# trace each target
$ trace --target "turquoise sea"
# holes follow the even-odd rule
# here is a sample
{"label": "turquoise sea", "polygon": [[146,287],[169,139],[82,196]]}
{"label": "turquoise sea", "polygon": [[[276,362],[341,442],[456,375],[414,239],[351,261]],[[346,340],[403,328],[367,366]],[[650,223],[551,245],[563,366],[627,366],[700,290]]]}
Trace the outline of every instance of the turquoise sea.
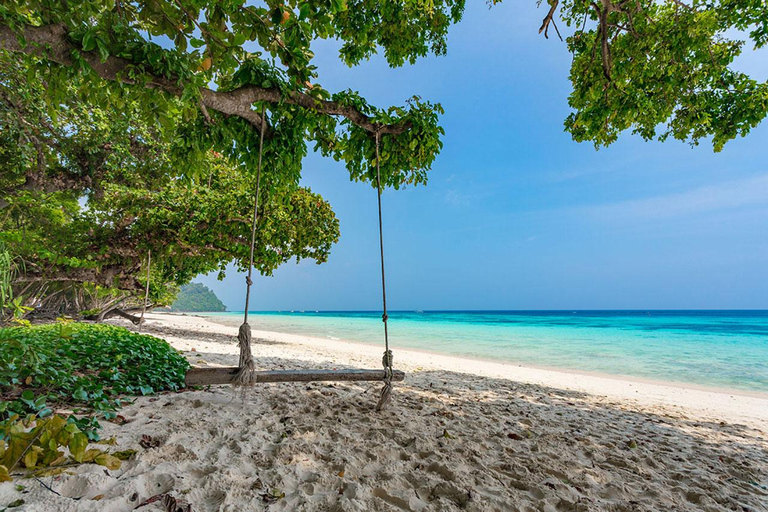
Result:
{"label": "turquoise sea", "polygon": [[[394,350],[402,347],[496,361],[618,375],[723,388],[768,392],[768,311],[709,311],[391,311],[389,323],[390,342]],[[383,331],[380,312],[295,311],[291,312],[253,312],[251,319],[252,328],[383,345]],[[205,314],[230,323],[239,323],[242,312]]]}

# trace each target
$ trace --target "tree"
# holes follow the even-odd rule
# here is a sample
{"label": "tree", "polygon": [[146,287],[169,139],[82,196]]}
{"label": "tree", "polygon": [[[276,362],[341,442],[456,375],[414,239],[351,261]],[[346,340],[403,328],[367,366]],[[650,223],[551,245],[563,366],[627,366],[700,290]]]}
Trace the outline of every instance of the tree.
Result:
{"label": "tree", "polygon": [[592,140],[597,145],[607,145],[615,141],[621,132],[630,130],[646,139],[664,140],[671,137],[696,144],[702,139],[711,138],[714,149],[719,152],[727,141],[746,134],[763,120],[768,112],[768,83],[760,82],[733,68],[733,62],[746,46],[743,37],[758,49],[763,48],[768,40],[768,2],[747,0],[696,0],[689,4],[679,0],[659,2],[647,0],[563,0],[549,0],[549,10],[539,30],[546,35],[550,27],[557,29],[554,19],[559,7],[562,20],[576,30],[566,39],[573,58],[570,77],[574,88],[568,100],[573,111],[564,124],[576,141]]}
{"label": "tree", "polygon": [[[205,148],[194,155],[196,174],[188,175],[189,168],[176,168],[172,164],[180,136],[168,129],[160,129],[147,121],[152,112],[127,96],[121,110],[109,110],[88,103],[78,95],[79,77],[69,82],[51,114],[46,91],[33,85],[41,78],[40,62],[28,62],[14,55],[0,55],[0,157],[5,163],[0,181],[5,205],[0,211],[0,241],[12,249],[15,268],[12,291],[21,305],[38,307],[37,312],[100,315],[139,304],[138,297],[143,301],[147,256],[152,253],[150,305],[172,303],[177,288],[199,273],[223,269],[231,261],[248,262],[255,176],[240,170],[225,156]],[[255,266],[266,275],[291,258],[325,261],[338,235],[338,222],[328,203],[305,187],[290,187],[280,194],[272,193],[276,181],[270,175],[263,179]],[[2,308],[9,317],[11,303],[3,300]]]}
{"label": "tree", "polygon": [[[90,283],[136,294],[143,285],[139,269],[150,250],[155,258],[153,281],[181,285],[197,273],[219,268],[234,258],[242,267],[248,252],[247,209],[252,205],[260,135],[264,132],[264,176],[256,258],[257,269],[266,274],[292,257],[324,260],[338,235],[338,224],[329,206],[318,196],[298,186],[302,160],[311,141],[322,153],[346,162],[353,179],[371,181],[375,133],[380,136],[383,186],[422,182],[440,146],[439,107],[412,97],[403,108],[376,109],[351,90],[331,94],[309,80],[315,77],[308,45],[313,38],[331,35],[344,25],[351,42],[361,36],[351,29],[358,23],[340,2],[307,5],[293,15],[276,5],[267,9],[226,2],[197,6],[173,1],[152,2],[5,2],[0,7],[0,47],[9,73],[0,78],[1,155],[8,164],[0,180],[0,203],[8,245],[27,263],[19,285],[38,287],[30,296],[34,303],[54,283],[65,283],[66,294],[56,287],[57,298],[74,292],[74,303],[83,295],[78,283]],[[393,64],[422,55],[430,48],[442,52],[445,19],[413,10],[413,39],[403,43],[397,37],[404,27],[381,25],[372,41],[388,39]],[[356,43],[350,46],[347,61],[355,63],[371,52]],[[243,47],[254,43],[264,46],[271,58]],[[161,46],[151,40],[169,34],[174,44]],[[188,43],[201,49],[188,51]]]}
{"label": "tree", "polygon": [[[16,297],[26,296],[26,306],[42,306],[58,314],[97,309],[102,313],[122,307],[137,297],[143,298],[147,256],[152,254],[150,306],[167,304],[172,301],[177,287],[201,273],[221,270],[233,259],[243,268],[248,260],[251,231],[253,176],[234,171],[221,156],[209,155],[210,173],[206,181],[171,181],[158,191],[139,185],[118,185],[112,182],[102,190],[98,198],[92,197],[85,208],[66,191],[47,193],[43,202],[36,193],[16,195],[4,211],[0,224],[0,240],[9,245],[25,270],[15,277]],[[260,220],[256,234],[255,267],[267,275],[289,259],[311,258],[320,263],[326,261],[332,245],[339,238],[338,222],[328,203],[306,188],[298,187],[289,193],[268,198],[259,209]],[[83,289],[84,283],[123,292],[119,294]]]}
{"label": "tree", "polygon": [[[380,12],[373,2],[365,12],[349,9],[340,1],[254,7],[241,2],[216,1],[200,3],[171,0],[128,2],[93,1],[74,3],[45,2],[7,2],[0,11],[0,48],[42,59],[50,73],[42,78],[51,97],[57,97],[75,75],[81,78],[79,92],[90,103],[106,108],[123,108],[126,96],[151,110],[160,126],[183,134],[183,144],[172,163],[189,168],[191,175],[198,171],[189,155],[213,148],[252,172],[256,165],[255,151],[260,128],[265,128],[265,167],[282,187],[296,186],[309,141],[325,154],[346,162],[353,179],[372,180],[370,163],[374,158],[374,131],[381,135],[383,184],[398,187],[406,183],[422,183],[440,145],[441,128],[437,124],[440,107],[413,97],[402,107],[375,109],[356,93],[345,91],[332,94],[310,81],[317,78],[309,43],[320,37],[338,36],[346,41],[343,58],[352,65],[367,57],[382,43],[393,65],[422,56],[430,49],[442,53],[447,25],[458,18],[461,10],[445,14],[443,5],[429,13],[415,6],[397,6],[394,12]],[[151,41],[165,36],[174,42],[168,49]],[[247,51],[253,45],[261,46],[262,51]]]}

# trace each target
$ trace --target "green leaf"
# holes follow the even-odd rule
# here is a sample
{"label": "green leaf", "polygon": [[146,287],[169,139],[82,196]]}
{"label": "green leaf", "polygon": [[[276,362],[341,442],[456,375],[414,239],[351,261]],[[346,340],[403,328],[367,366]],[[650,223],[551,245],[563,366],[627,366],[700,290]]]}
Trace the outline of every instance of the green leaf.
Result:
{"label": "green leaf", "polygon": [[88,400],[88,393],[81,387],[79,388],[78,388],[72,393],[72,397],[77,400],[84,401]]}
{"label": "green leaf", "polygon": [[83,462],[83,454],[84,454],[88,444],[88,437],[84,434],[79,432],[75,433],[69,443],[68,447],[73,458],[78,462]]}
{"label": "green leaf", "polygon": [[346,1],[344,0],[331,0],[331,12],[340,12],[346,10]]}
{"label": "green leaf", "polygon": [[82,42],[82,50],[87,52],[93,50],[96,45],[96,41],[92,32],[88,30],[84,35]]}
{"label": "green leaf", "polygon": [[95,463],[106,467],[111,470],[118,470],[121,466],[121,461],[116,457],[104,452],[102,452],[96,456],[93,460]]}
{"label": "green leaf", "polygon": [[112,454],[118,459],[122,461],[125,461],[130,459],[136,454],[136,450],[134,450],[128,449],[130,450],[119,451]]}
{"label": "green leaf", "polygon": [[26,468],[32,468],[36,466],[38,458],[42,450],[36,446],[32,446],[25,455],[23,459],[23,463]]}

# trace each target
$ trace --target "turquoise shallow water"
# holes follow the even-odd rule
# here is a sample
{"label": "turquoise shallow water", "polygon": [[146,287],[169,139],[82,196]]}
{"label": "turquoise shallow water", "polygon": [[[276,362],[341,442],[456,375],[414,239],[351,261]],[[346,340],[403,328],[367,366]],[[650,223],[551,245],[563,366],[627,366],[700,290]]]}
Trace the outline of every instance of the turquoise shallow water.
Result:
{"label": "turquoise shallow water", "polygon": [[[768,311],[446,311],[390,312],[390,345],[490,360],[602,373],[726,388],[768,392]],[[383,345],[383,332],[380,312],[308,312],[254,312],[251,321],[253,328]],[[239,324],[243,312],[206,313],[228,323]]]}

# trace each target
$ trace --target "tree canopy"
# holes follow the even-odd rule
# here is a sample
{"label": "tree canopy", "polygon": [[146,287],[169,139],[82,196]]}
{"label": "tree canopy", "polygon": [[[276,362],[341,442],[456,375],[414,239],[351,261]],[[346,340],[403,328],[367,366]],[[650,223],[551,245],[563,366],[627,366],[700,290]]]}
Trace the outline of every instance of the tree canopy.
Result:
{"label": "tree canopy", "polygon": [[[317,39],[334,38],[340,41],[339,59],[352,66],[380,51],[392,67],[412,62],[429,53],[444,54],[449,26],[462,18],[464,0],[413,1],[337,0],[272,0],[255,3],[225,0],[120,0],[69,2],[13,0],[0,7],[0,48],[34,55],[90,78],[83,86],[95,103],[108,104],[121,95],[102,81],[116,82],[148,104],[154,104],[161,124],[180,118],[189,126],[189,148],[220,144],[241,161],[253,165],[253,131],[264,125],[283,174],[296,180],[308,140],[324,153],[345,162],[354,179],[371,179],[372,133],[378,129],[383,136],[382,162],[386,184],[422,183],[440,147],[439,106],[416,98],[400,107],[375,108],[353,91],[327,92],[320,84],[312,46]],[[566,42],[573,55],[570,104],[574,110],[565,123],[574,138],[607,145],[628,128],[646,138],[673,137],[694,142],[710,137],[716,149],[737,135],[743,135],[763,119],[768,111],[767,86],[732,68],[733,61],[748,43],[762,49],[768,38],[768,5],[754,0],[663,1],[647,0],[549,0],[540,32],[560,34],[556,19],[570,27]],[[268,103],[267,119],[262,119],[257,105]]]}
{"label": "tree canopy", "polygon": [[[71,81],[52,112],[47,106],[46,90],[35,86],[40,80],[39,63],[29,63],[15,55],[0,55],[0,157],[4,163],[0,184],[4,191],[0,220],[0,241],[10,248],[16,261],[16,292],[25,294],[27,306],[47,306],[47,298],[55,298],[56,309],[71,311],[70,304],[89,311],[97,306],[112,306],[144,291],[146,258],[152,254],[150,304],[167,304],[177,289],[199,273],[221,270],[234,259],[243,269],[249,255],[255,176],[239,168],[227,157],[210,149],[196,154],[197,175],[190,175],[172,163],[181,136],[146,121],[150,113],[140,103],[127,101],[123,108],[110,110],[84,101],[78,94],[78,76]],[[339,235],[338,222],[328,203],[305,187],[288,187],[281,193],[272,193],[276,185],[273,175],[262,179],[262,189],[270,193],[261,203],[254,264],[265,275],[292,258],[325,261]],[[83,282],[128,292],[122,295],[79,287]]]}
{"label": "tree canopy", "polygon": [[[255,167],[258,130],[265,128],[265,167],[284,184],[296,184],[309,141],[325,154],[344,161],[354,179],[371,180],[369,165],[374,153],[372,133],[378,130],[382,136],[382,173],[385,184],[397,187],[406,183],[422,183],[439,147],[441,130],[436,121],[441,108],[414,97],[400,107],[374,108],[354,91],[327,92],[318,82],[310,45],[317,38],[336,36],[346,40],[343,60],[353,65],[371,54],[382,43],[392,65],[414,60],[430,50],[443,52],[446,27],[460,12],[449,18],[438,8],[433,15],[414,6],[391,13],[396,19],[388,23],[373,1],[364,10],[353,9],[338,1],[288,5],[278,4],[256,7],[238,1],[186,2],[172,0],[156,2],[15,2],[7,3],[0,11],[0,48],[32,55],[51,64],[45,87],[54,94],[75,75],[82,76],[80,91],[93,104],[121,109],[127,96],[150,108],[158,123],[165,128],[183,124],[183,143],[175,161],[193,175],[198,169],[194,157],[202,150],[214,148],[252,171]],[[266,119],[262,119],[259,106],[266,107]]]}
{"label": "tree canopy", "polygon": [[768,3],[758,0],[694,0],[691,4],[678,0],[657,1],[645,0],[597,1],[549,0],[550,8],[539,30],[546,34],[551,26],[556,29],[555,16],[559,7],[561,19],[574,31],[566,40],[573,55],[570,77],[573,87],[568,103],[573,110],[564,124],[576,141],[592,141],[598,145],[607,145],[615,141],[624,130],[630,130],[648,140],[673,138],[697,143],[703,139],[710,139],[717,152],[732,138],[745,135],[762,121],[768,112],[768,83],[758,81],[734,67],[734,61],[746,47],[763,48],[768,40]]}

